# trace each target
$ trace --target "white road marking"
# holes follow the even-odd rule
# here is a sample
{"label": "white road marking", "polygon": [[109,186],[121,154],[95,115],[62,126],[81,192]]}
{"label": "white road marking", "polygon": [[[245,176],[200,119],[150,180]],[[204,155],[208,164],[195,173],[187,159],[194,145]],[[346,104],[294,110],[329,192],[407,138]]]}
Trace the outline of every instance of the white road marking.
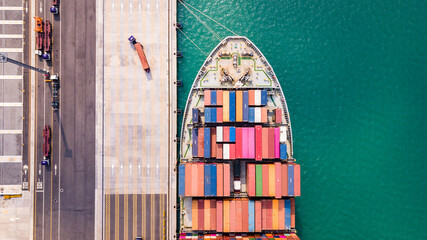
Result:
{"label": "white road marking", "polygon": [[6,25],[19,24],[23,24],[23,20],[0,20],[0,25]]}
{"label": "white road marking", "polygon": [[40,2],[39,5],[40,6],[39,11],[41,14],[43,11],[42,2]]}
{"label": "white road marking", "polygon": [[0,34],[0,38],[23,38],[23,35],[21,34]]}
{"label": "white road marking", "polygon": [[21,52],[22,54],[23,50],[22,48],[21,48],[0,48],[0,52]]}
{"label": "white road marking", "polygon": [[22,130],[0,130],[0,134],[22,134]]}
{"label": "white road marking", "polygon": [[0,75],[0,79],[7,79],[22,80],[23,78],[23,76],[21,75]]}
{"label": "white road marking", "polygon": [[22,156],[0,156],[0,162],[21,162],[22,160]]}
{"label": "white road marking", "polygon": [[0,107],[22,107],[23,105],[23,103],[21,102],[0,102]]}
{"label": "white road marking", "polygon": [[23,10],[23,9],[22,7],[14,6],[0,6],[0,10],[16,10],[20,11],[18,10]]}

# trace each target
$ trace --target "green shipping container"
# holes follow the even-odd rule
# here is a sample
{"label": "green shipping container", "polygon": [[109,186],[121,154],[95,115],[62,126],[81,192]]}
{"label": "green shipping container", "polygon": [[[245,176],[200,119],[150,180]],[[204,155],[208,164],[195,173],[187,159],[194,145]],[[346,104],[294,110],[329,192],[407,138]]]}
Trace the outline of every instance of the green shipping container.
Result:
{"label": "green shipping container", "polygon": [[256,167],[256,180],[255,178],[256,186],[256,196],[262,196],[263,193],[262,188],[263,184],[262,171],[262,166],[261,164],[257,164]]}

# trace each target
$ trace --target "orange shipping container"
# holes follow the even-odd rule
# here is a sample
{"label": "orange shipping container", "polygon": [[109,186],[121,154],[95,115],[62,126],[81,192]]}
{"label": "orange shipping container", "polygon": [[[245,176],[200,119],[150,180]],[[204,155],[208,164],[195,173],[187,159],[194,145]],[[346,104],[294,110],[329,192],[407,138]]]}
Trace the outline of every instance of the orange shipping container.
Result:
{"label": "orange shipping container", "polygon": [[282,173],[281,175],[282,179],[281,192],[282,196],[288,196],[288,173],[287,164],[282,164]]}
{"label": "orange shipping container", "polygon": [[256,186],[256,178],[255,165],[253,164],[248,164],[247,167],[247,179],[248,191],[247,191],[249,196],[255,196],[256,194],[255,190]]}
{"label": "orange shipping container", "polygon": [[218,107],[217,110],[217,115],[216,122],[218,123],[222,123],[223,121],[223,109],[222,107]]}
{"label": "orange shipping container", "polygon": [[197,200],[193,200],[192,203],[192,229],[195,230],[199,230],[198,225],[198,202]]}
{"label": "orange shipping container", "polygon": [[285,230],[285,208],[284,199],[280,199],[278,200],[279,202],[279,230]]}
{"label": "orange shipping container", "polygon": [[235,202],[235,209],[236,213],[235,217],[236,225],[235,232],[241,232],[243,231],[242,216],[243,218],[242,213],[243,205],[241,199],[236,199]]}
{"label": "orange shipping container", "polygon": [[282,179],[281,174],[282,170],[281,163],[277,162],[274,164],[275,168],[275,198],[280,198],[282,197],[281,188],[281,181]]}
{"label": "orange shipping container", "polygon": [[301,195],[300,188],[300,165],[298,164],[294,164],[294,196],[299,196]]}
{"label": "orange shipping container", "polygon": [[291,228],[295,228],[295,198],[291,198],[290,200],[291,204]]}
{"label": "orange shipping container", "polygon": [[268,196],[273,197],[275,196],[275,165],[271,164],[268,164],[269,171],[268,176],[268,184],[269,192]]}
{"label": "orange shipping container", "polygon": [[199,128],[198,131],[198,157],[204,157],[204,128]]}
{"label": "orange shipping container", "polygon": [[217,147],[216,140],[216,129],[217,128],[213,127],[211,129],[210,127],[211,137],[211,156],[212,158],[216,158],[216,145]]}
{"label": "orange shipping container", "polygon": [[191,187],[192,183],[191,178],[192,180],[192,172],[191,165],[192,164],[188,163],[186,164],[185,165],[185,196],[190,196],[192,195],[192,191]]}
{"label": "orange shipping container", "polygon": [[263,179],[262,184],[263,190],[262,188],[263,196],[268,196],[269,194],[269,169],[268,164],[264,164],[263,166],[262,164],[262,173]]}
{"label": "orange shipping container", "polygon": [[242,122],[243,120],[243,92],[241,91],[236,91],[236,121],[238,122]]}
{"label": "orange shipping container", "polygon": [[210,230],[211,219],[210,212],[210,200],[208,199],[204,199],[204,230]]}
{"label": "orange shipping container", "polygon": [[248,199],[243,199],[242,204],[242,225],[243,227],[242,232],[248,232],[249,230],[249,203]]}
{"label": "orange shipping container", "polygon": [[212,199],[211,201],[210,199],[210,218],[211,216],[210,223],[210,228],[208,229],[212,230],[216,230],[216,215],[217,217],[216,208],[216,200]]}
{"label": "orange shipping container", "polygon": [[260,200],[256,200],[255,203],[255,231],[257,232],[261,232],[262,230],[262,209],[261,202]]}
{"label": "orange shipping container", "polygon": [[229,212],[230,216],[230,232],[236,232],[236,201],[232,200],[230,200],[230,208]]}
{"label": "orange shipping container", "polygon": [[[268,128],[262,128],[262,158],[264,159],[268,159],[269,154],[268,153],[269,145],[268,136],[269,138],[268,132]],[[200,133],[199,131],[199,135],[200,137]],[[203,153],[202,154],[203,156]]]}
{"label": "orange shipping container", "polygon": [[278,199],[273,199],[272,202],[273,218],[273,227],[272,225],[273,230],[279,230],[279,204]]}
{"label": "orange shipping container", "polygon": [[211,105],[211,91],[209,90],[204,90],[204,106],[208,106]]}
{"label": "orange shipping container", "polygon": [[261,122],[263,123],[267,123],[267,107],[261,107]]}
{"label": "orange shipping container", "polygon": [[249,90],[249,100],[248,98],[249,102],[249,106],[254,106],[255,104],[255,90]]}
{"label": "orange shipping container", "polygon": [[223,104],[223,90],[217,90],[217,105],[222,106]]}
{"label": "orange shipping container", "polygon": [[203,196],[204,194],[204,165],[200,163],[199,163],[195,165],[197,165],[197,196]]}
{"label": "orange shipping container", "polygon": [[228,200],[224,200],[223,203],[223,214],[224,212],[223,219],[223,226],[224,232],[230,232],[230,201]]}
{"label": "orange shipping container", "polygon": [[223,174],[224,167],[223,169],[224,164],[218,163],[217,166],[217,196],[219,196],[219,197],[224,195],[224,172]]}

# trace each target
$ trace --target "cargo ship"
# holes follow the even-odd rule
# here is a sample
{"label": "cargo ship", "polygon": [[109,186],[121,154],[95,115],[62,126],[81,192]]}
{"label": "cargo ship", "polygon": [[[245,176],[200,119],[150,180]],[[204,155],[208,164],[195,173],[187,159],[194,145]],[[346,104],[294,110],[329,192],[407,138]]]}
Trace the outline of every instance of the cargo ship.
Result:
{"label": "cargo ship", "polygon": [[232,36],[224,39],[216,46],[207,58],[198,72],[189,94],[183,117],[180,146],[180,161],[178,167],[179,223],[179,239],[198,239],[202,238],[219,239],[264,239],[277,238],[298,239],[295,227],[295,197],[300,196],[300,167],[293,157],[293,144],[290,118],[284,94],[273,69],[261,52],[248,38],[239,36]]}

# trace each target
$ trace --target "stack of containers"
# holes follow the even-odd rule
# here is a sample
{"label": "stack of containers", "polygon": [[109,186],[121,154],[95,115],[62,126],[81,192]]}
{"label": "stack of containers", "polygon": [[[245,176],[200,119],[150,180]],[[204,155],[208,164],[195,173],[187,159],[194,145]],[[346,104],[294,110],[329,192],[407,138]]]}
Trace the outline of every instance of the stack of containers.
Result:
{"label": "stack of containers", "polygon": [[192,207],[190,216],[193,231],[239,232],[288,231],[295,228],[294,201],[294,196],[300,196],[300,166],[292,161],[288,163],[287,146],[287,128],[283,123],[282,116],[283,112],[282,108],[268,104],[268,95],[266,89],[234,90],[211,90],[204,90],[203,96],[203,108],[192,108],[192,124],[191,134],[192,158],[191,162],[179,164],[179,194],[182,198],[187,197],[192,198]]}

